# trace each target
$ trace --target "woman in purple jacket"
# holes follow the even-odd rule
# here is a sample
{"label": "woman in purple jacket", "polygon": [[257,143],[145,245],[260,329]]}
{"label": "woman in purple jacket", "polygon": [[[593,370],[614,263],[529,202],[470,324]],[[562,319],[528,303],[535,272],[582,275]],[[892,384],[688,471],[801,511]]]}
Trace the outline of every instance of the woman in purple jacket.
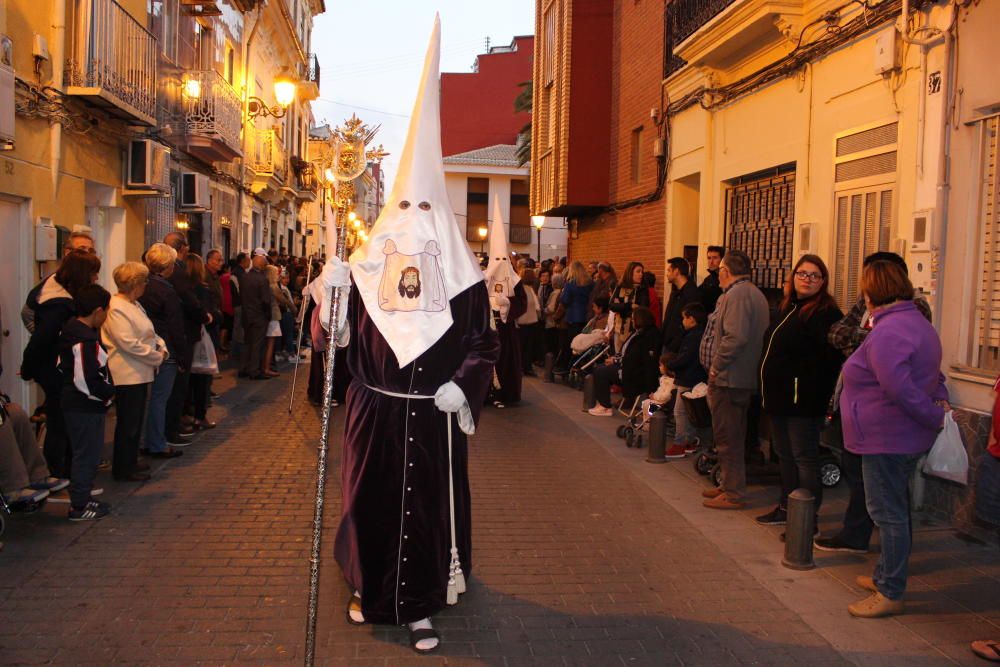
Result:
{"label": "woman in purple jacket", "polygon": [[843,367],[844,386],[840,401],[845,447],[851,452],[861,456],[868,511],[881,533],[881,554],[872,577],[857,577],[857,584],[873,593],[869,597],[849,606],[849,613],[859,617],[876,618],[902,613],[911,540],[909,481],[919,458],[931,448],[943,424],[948,395],[941,372],[942,348],[936,331],[913,304],[914,289],[903,268],[893,262],[876,261],[863,270],[861,289],[874,323],[872,331]]}

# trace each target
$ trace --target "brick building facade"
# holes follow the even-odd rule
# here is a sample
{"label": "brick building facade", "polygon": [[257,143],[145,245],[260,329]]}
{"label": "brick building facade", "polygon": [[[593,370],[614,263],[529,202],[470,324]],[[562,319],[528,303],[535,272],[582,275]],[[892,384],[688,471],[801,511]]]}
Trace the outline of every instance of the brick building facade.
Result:
{"label": "brick building facade", "polygon": [[[663,38],[663,3],[647,0],[624,3],[596,0],[538,0],[536,7],[539,34],[543,36],[536,44],[536,82],[546,78],[545,69],[551,61],[552,81],[536,87],[534,149],[535,177],[540,182],[533,184],[533,213],[562,214],[570,218],[569,258],[609,261],[620,274],[629,261],[639,261],[658,276],[658,286],[662,292],[664,271],[665,199],[660,192],[663,162],[653,154],[658,139],[662,139],[660,123]],[[603,67],[607,77],[599,88],[583,89],[577,78],[583,70],[591,81],[602,77],[594,68],[595,53],[579,53],[583,36],[589,37],[586,48],[591,50],[594,39],[605,39],[610,48],[597,65]],[[583,124],[588,132],[603,133],[604,146],[580,145]],[[616,205],[643,198],[649,202],[616,210]],[[555,168],[539,164],[550,159],[546,149],[554,149]],[[597,198],[591,189],[596,184],[605,190]],[[581,169],[594,170],[591,174],[580,174]]]}

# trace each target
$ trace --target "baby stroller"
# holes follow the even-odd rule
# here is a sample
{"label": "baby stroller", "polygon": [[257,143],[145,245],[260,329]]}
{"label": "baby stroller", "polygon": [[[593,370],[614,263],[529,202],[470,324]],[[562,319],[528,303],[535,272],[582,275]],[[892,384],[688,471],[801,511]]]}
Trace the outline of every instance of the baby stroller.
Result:
{"label": "baby stroller", "polygon": [[596,365],[604,360],[611,352],[611,346],[606,343],[598,343],[586,349],[576,356],[572,361],[566,375],[566,382],[570,386],[577,389],[581,388],[585,377],[591,373]]}
{"label": "baby stroller", "polygon": [[643,434],[646,430],[653,414],[663,410],[668,417],[668,427],[672,428],[673,418],[672,414],[673,398],[662,404],[648,400],[646,395],[639,395],[632,403],[630,408],[627,412],[624,408],[627,401],[624,398],[619,408],[619,412],[626,417],[626,423],[619,426],[616,431],[618,437],[624,439],[627,447],[634,447],[641,448],[643,444]]}
{"label": "baby stroller", "polygon": [[[696,394],[696,397],[681,396],[689,420],[693,426],[700,430],[710,429],[712,425],[711,413],[707,401],[707,396],[703,393],[696,391],[697,387],[689,393]],[[694,459],[693,463],[695,471],[702,475],[710,476],[717,486],[721,478],[721,471],[718,460],[718,455],[712,443],[701,447]]]}

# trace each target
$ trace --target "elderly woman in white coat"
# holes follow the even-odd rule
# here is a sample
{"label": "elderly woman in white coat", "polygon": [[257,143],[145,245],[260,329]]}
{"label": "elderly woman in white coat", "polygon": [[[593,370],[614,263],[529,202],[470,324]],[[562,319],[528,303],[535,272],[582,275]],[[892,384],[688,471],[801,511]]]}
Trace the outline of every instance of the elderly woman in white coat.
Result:
{"label": "elderly woman in white coat", "polygon": [[116,399],[116,421],[112,470],[114,478],[121,481],[145,481],[150,478],[148,465],[138,463],[138,452],[148,391],[158,369],[168,355],[165,341],[155,333],[153,324],[138,300],[144,293],[149,277],[149,269],[142,263],[131,261],[118,266],[112,274],[119,292],[112,297],[106,321],[102,328],[102,339],[108,351],[108,366],[115,385]]}

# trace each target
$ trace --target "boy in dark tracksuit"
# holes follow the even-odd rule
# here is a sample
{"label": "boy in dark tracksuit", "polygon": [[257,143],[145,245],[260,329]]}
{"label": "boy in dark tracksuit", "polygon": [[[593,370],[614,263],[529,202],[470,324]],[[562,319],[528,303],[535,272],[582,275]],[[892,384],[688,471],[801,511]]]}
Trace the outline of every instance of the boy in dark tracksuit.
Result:
{"label": "boy in dark tracksuit", "polygon": [[675,375],[676,396],[674,409],[675,427],[674,443],[669,449],[668,456],[675,457],[692,452],[698,447],[697,432],[688,418],[686,408],[681,394],[689,391],[699,383],[706,382],[708,377],[699,360],[699,349],[706,325],[707,315],[704,306],[699,303],[689,303],[682,308],[682,323],[684,331],[679,350],[666,364],[667,369]]}
{"label": "boy in dark tracksuit", "polygon": [[114,395],[114,388],[107,365],[107,354],[101,342],[100,329],[106,318],[111,294],[95,283],[79,289],[73,300],[77,315],[64,324],[60,338],[59,366],[63,379],[61,406],[66,423],[72,452],[69,519],[75,521],[99,519],[109,513],[110,505],[92,499],[91,492],[103,449],[105,429],[105,415]]}

